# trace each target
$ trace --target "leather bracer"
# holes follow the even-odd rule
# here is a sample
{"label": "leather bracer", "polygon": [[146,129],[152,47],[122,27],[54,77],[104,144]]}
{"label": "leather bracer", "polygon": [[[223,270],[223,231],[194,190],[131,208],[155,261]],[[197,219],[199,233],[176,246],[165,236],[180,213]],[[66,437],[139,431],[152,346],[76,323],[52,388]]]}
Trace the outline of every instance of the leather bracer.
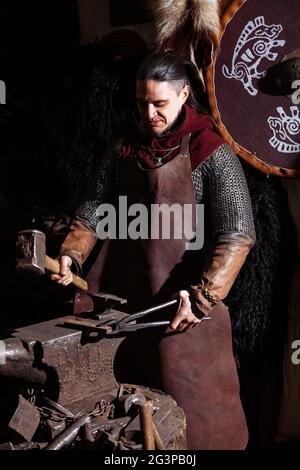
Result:
{"label": "leather bracer", "polygon": [[234,282],[254,242],[253,238],[248,235],[235,231],[231,231],[218,234],[216,240],[210,253],[205,261],[204,267],[199,284],[190,287],[190,292],[192,298],[203,313],[207,314],[216,303],[226,297]]}
{"label": "leather bracer", "polygon": [[82,270],[82,266],[84,262],[87,258],[91,252],[95,245],[97,240],[97,236],[95,231],[91,229],[80,220],[78,219],[73,219],[70,228],[70,230],[63,243],[60,250],[60,256],[67,255],[71,257],[75,266],[77,273],[80,273]]}

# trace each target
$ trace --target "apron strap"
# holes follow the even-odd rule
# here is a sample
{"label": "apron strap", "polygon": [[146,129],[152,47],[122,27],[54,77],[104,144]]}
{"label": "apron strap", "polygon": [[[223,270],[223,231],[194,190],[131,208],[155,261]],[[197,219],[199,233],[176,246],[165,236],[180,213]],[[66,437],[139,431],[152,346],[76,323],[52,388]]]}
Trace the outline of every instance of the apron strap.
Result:
{"label": "apron strap", "polygon": [[191,135],[191,132],[183,137],[181,141],[180,152],[179,154],[183,157],[188,157],[190,156],[189,149],[189,143]]}

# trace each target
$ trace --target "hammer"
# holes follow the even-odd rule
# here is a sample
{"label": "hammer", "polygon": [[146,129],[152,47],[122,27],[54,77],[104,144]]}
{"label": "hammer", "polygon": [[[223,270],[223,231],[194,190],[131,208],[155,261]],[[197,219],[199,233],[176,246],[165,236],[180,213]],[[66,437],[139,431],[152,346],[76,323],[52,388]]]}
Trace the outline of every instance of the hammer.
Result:
{"label": "hammer", "polygon": [[140,425],[142,435],[143,445],[143,450],[155,450],[155,438],[152,414],[153,408],[153,402],[147,399],[144,394],[140,391],[136,390],[135,392],[128,395],[125,395],[118,398],[119,405],[124,408],[125,414],[127,415],[132,405],[138,406]]}
{"label": "hammer", "polygon": [[[38,274],[43,274],[47,271],[56,274],[60,274],[60,263],[46,255],[45,241],[45,234],[38,230],[24,230],[19,232],[16,246],[17,258],[16,269],[20,271],[27,271]],[[72,283],[77,287],[83,290],[88,290],[88,286],[87,282],[73,273],[73,279]]]}

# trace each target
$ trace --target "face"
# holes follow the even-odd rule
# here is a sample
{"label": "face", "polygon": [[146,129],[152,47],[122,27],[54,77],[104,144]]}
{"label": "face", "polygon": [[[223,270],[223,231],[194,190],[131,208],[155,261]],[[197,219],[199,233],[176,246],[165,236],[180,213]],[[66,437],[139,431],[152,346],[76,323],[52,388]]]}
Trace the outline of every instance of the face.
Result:
{"label": "face", "polygon": [[137,80],[136,93],[138,110],[142,121],[146,129],[153,135],[158,136],[162,135],[172,127],[180,113],[183,105],[187,100],[189,93],[189,88],[187,84],[180,92],[173,88],[171,83],[167,82],[161,82],[150,80]]}

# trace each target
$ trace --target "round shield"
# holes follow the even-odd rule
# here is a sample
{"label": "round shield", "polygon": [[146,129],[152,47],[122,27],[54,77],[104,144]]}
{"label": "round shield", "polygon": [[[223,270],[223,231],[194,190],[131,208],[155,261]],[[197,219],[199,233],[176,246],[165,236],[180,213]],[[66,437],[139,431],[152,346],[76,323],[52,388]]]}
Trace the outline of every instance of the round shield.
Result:
{"label": "round shield", "polygon": [[210,107],[217,126],[221,134],[240,156],[265,173],[286,176],[300,176],[300,46],[300,15],[299,0],[234,0],[222,18],[222,33],[220,50],[214,59],[205,76]]}

